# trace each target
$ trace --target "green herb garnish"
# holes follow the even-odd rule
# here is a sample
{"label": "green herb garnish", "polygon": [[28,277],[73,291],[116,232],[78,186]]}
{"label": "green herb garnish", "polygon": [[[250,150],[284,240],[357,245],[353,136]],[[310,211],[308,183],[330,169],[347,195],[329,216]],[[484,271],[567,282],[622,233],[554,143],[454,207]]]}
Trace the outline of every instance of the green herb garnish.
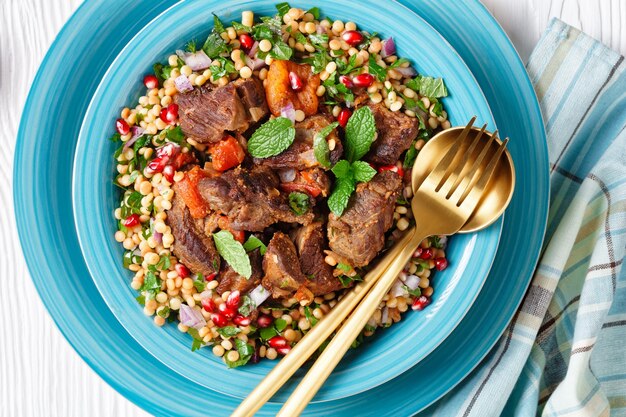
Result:
{"label": "green herb garnish", "polygon": [[297,215],[303,215],[308,211],[309,207],[309,195],[299,192],[291,192],[289,195],[289,205],[292,211]]}
{"label": "green herb garnish", "polygon": [[234,339],[236,349],[239,354],[239,359],[236,361],[229,361],[226,354],[224,357],[225,362],[229,368],[233,368],[241,366],[246,364],[250,359],[254,353],[254,348],[250,345],[243,341],[239,339]]}
{"label": "green herb garnish", "polygon": [[233,235],[228,231],[222,230],[212,235],[218,252],[234,270],[234,271],[248,279],[252,276],[252,270],[250,260],[242,244],[234,239]]}
{"label": "green herb garnish", "polygon": [[254,235],[250,235],[246,242],[243,245],[244,249],[248,252],[250,252],[258,248],[261,255],[264,255],[267,249],[267,246],[259,239],[255,236]]}
{"label": "green herb garnish", "polygon": [[339,126],[338,122],[333,122],[319,131],[314,138],[314,154],[316,158],[320,165],[327,168],[331,166],[330,157],[330,152],[328,144],[326,138],[331,132]]}
{"label": "green herb garnish", "polygon": [[375,139],[376,135],[376,127],[374,117],[370,108],[365,106],[356,110],[349,119],[345,129],[345,137],[346,159],[351,162],[361,159],[369,150],[371,145]]}
{"label": "green herb garnish", "polygon": [[265,158],[277,155],[287,149],[294,141],[296,132],[291,120],[285,117],[279,117],[268,121],[259,127],[252,135],[248,143],[248,152],[254,157],[261,158]]}
{"label": "green herb garnish", "polygon": [[224,326],[226,327],[217,328],[217,332],[221,335],[227,337],[233,337],[240,333],[241,331],[240,329],[234,326]]}

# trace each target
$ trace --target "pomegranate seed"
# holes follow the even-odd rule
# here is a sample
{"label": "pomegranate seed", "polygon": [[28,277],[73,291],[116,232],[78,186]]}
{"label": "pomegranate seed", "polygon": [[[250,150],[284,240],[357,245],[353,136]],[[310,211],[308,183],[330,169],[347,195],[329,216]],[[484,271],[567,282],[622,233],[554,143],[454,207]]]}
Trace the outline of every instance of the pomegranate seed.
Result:
{"label": "pomegranate seed", "polygon": [[276,351],[280,354],[284,356],[285,355],[291,350],[291,347],[289,346],[284,346],[286,347],[276,348]]}
{"label": "pomegranate seed", "polygon": [[240,314],[238,314],[234,317],[233,321],[236,325],[241,326],[246,326],[250,325],[251,321],[251,319]]}
{"label": "pomegranate seed", "polygon": [[190,275],[190,271],[189,270],[185,265],[178,263],[175,266],[175,270],[177,273],[179,277],[184,278],[188,277]]}
{"label": "pomegranate seed", "polygon": [[172,103],[166,107],[161,110],[160,114],[160,118],[165,122],[169,124],[174,124],[176,121],[178,117],[178,105],[174,103]]}
{"label": "pomegranate seed", "polygon": [[222,327],[226,326],[228,322],[227,318],[223,315],[219,313],[212,313],[211,315],[211,319],[216,326],[218,327]]}
{"label": "pomegranate seed", "polygon": [[116,120],[116,128],[117,132],[121,135],[126,135],[130,132],[130,128],[128,124],[124,119],[120,118]]}
{"label": "pomegranate seed", "polygon": [[385,166],[381,166],[378,168],[378,172],[389,171],[395,172],[402,178],[404,175],[404,170],[400,167],[396,165],[383,165]]}
{"label": "pomegranate seed", "polygon": [[201,301],[202,306],[204,309],[206,311],[210,313],[216,312],[215,311],[215,302],[210,298],[206,298]]}
{"label": "pomegranate seed", "polygon": [[215,272],[212,273],[204,277],[207,282],[214,280],[217,275],[217,273]]}
{"label": "pomegranate seed", "polygon": [[350,31],[345,31],[342,35],[342,39],[347,43],[352,46],[356,46],[360,44],[364,41],[364,36],[360,32],[353,30],[348,30]]}
{"label": "pomegranate seed", "polygon": [[343,75],[339,77],[339,81],[348,88],[350,89],[354,87],[354,85],[351,78],[345,75]]}
{"label": "pomegranate seed", "polygon": [[171,165],[166,165],[163,170],[162,172],[167,181],[173,184],[174,182],[175,168]]}
{"label": "pomegranate seed", "polygon": [[361,87],[366,88],[372,85],[375,80],[374,76],[370,74],[366,73],[362,73],[353,77],[352,81],[356,87]]}
{"label": "pomegranate seed", "polygon": [[423,249],[421,254],[420,257],[425,260],[428,260],[432,258],[433,256],[433,252],[432,248],[427,248]]}
{"label": "pomegranate seed", "polygon": [[257,319],[257,327],[262,328],[266,328],[272,325],[273,321],[272,317],[268,315],[260,315]]}
{"label": "pomegranate seed", "polygon": [[138,214],[132,214],[122,221],[122,223],[125,227],[130,228],[137,226],[140,222],[140,219]]}
{"label": "pomegranate seed", "polygon": [[236,311],[230,308],[225,303],[219,305],[218,309],[222,315],[228,319],[231,319],[237,314]]}
{"label": "pomegranate seed", "polygon": [[254,43],[253,39],[250,35],[246,34],[241,34],[239,38],[240,43],[243,48],[247,50],[251,49]]}
{"label": "pomegranate seed", "polygon": [[448,262],[446,258],[442,257],[440,257],[435,259],[435,266],[438,271],[441,271],[448,267]]}
{"label": "pomegranate seed", "polygon": [[412,309],[415,310],[422,310],[430,303],[430,299],[428,297],[424,296],[420,296],[419,298],[415,299],[415,300],[412,305]]}
{"label": "pomegranate seed", "polygon": [[422,253],[422,248],[420,247],[418,247],[415,251],[413,255],[414,258],[420,257]]}
{"label": "pomegranate seed", "polygon": [[338,123],[339,121],[340,126],[344,127],[347,125],[348,121],[352,114],[351,110],[345,108],[343,109],[342,109],[337,118]]}
{"label": "pomegranate seed", "polygon": [[165,160],[162,158],[156,158],[154,159],[148,163],[147,167],[150,172],[155,173],[160,172],[164,169],[165,165]]}
{"label": "pomegranate seed", "polygon": [[144,77],[143,81],[145,86],[149,89],[157,88],[158,86],[158,80],[156,76],[151,74],[149,74]]}
{"label": "pomegranate seed", "polygon": [[157,158],[164,158],[162,157],[170,158],[177,155],[180,150],[179,146],[173,143],[168,143],[156,149],[155,153]]}
{"label": "pomegranate seed", "polygon": [[289,345],[287,341],[284,337],[280,336],[275,336],[268,340],[269,345],[274,348],[281,348],[288,347]]}
{"label": "pomegranate seed", "polygon": [[236,291],[231,292],[226,301],[226,304],[228,308],[236,310],[239,306],[240,300],[240,293],[237,289]]}
{"label": "pomegranate seed", "polygon": [[288,74],[290,85],[292,90],[297,91],[301,90],[303,88],[303,84],[301,79],[300,78],[297,74],[293,72],[289,72],[289,76]]}

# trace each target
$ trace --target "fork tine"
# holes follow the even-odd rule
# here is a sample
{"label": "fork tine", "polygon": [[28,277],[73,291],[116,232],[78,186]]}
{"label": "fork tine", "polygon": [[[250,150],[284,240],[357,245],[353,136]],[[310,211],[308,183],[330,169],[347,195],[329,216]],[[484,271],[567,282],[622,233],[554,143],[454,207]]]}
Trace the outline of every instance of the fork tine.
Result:
{"label": "fork tine", "polygon": [[509,140],[507,137],[498,148],[496,152],[489,162],[488,164],[481,174],[474,177],[459,199],[457,205],[457,207],[463,204],[471,193],[476,197],[472,199],[472,205],[476,205],[480,199],[486,186],[491,178],[500,159],[505,150]]}
{"label": "fork tine", "polygon": [[448,168],[449,168],[460,153],[461,147],[470,131],[476,119],[475,115],[469,122],[463,130],[450,148],[434,169],[430,173],[426,178],[435,182],[437,185],[436,189],[440,188],[441,179],[445,176]]}
{"label": "fork tine", "polygon": [[[469,158],[473,153],[484,133],[487,126],[486,124],[482,126],[480,131],[474,138],[467,151],[463,153],[463,161],[455,171],[455,179],[451,186],[446,194],[446,198],[450,198],[452,196],[459,185],[465,178],[467,176],[467,172],[470,168],[468,162],[467,164]],[[442,184],[442,189],[444,184]]]}

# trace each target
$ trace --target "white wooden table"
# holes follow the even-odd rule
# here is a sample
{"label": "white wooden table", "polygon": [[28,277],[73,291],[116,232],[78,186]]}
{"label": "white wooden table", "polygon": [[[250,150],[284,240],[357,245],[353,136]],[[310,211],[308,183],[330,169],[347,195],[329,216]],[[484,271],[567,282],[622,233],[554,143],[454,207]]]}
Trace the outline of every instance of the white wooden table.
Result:
{"label": "white wooden table", "polygon": [[[0,184],[0,302],[6,314],[0,322],[0,416],[57,416],[66,417],[143,416],[147,414],[118,394],[98,377],[71,348],[54,325],[42,304],[28,275],[18,242],[13,212],[11,181],[16,134],[22,107],[27,95],[30,84],[47,49],[62,26],[79,4],[81,0],[0,0],[0,172],[2,180]],[[555,16],[599,39],[622,54],[626,53],[626,0],[483,0],[507,32],[525,61],[551,17]],[[35,327],[26,327],[33,322]]]}

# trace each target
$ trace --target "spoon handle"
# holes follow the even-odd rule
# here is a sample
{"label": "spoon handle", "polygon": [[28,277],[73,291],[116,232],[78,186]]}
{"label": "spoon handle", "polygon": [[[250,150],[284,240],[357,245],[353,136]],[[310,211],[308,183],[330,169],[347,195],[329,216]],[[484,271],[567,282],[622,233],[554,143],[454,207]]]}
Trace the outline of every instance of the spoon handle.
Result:
{"label": "spoon handle", "polygon": [[402,247],[388,268],[339,330],[278,413],[276,417],[298,417],[340,361],[364,327],[378,306],[380,302],[387,293],[410,258],[418,244],[426,237],[415,229],[411,229],[408,234],[409,242]]}
{"label": "spoon handle", "polygon": [[249,417],[254,415],[307,360],[345,319],[363,298],[377,281],[397,255],[401,248],[405,247],[411,239],[411,232],[409,232],[390,249],[387,253],[353,290],[347,292],[343,298],[332,308],[328,315],[324,316],[291,350],[244,400],[231,415],[231,417]]}

